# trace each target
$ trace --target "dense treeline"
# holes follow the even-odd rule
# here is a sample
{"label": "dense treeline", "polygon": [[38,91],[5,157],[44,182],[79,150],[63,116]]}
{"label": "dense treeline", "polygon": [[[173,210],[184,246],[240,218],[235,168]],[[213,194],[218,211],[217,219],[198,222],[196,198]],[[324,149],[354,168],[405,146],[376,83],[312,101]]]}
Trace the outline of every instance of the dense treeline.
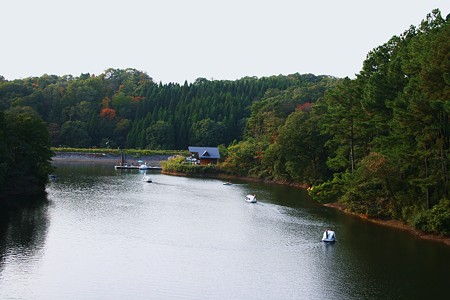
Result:
{"label": "dense treeline", "polygon": [[5,113],[0,111],[0,151],[2,158],[0,161],[0,204],[9,203],[14,203],[13,198],[31,195],[44,194],[49,172],[51,171],[50,161],[52,156],[47,128],[45,122],[35,114],[31,113]]}
{"label": "dense treeline", "polygon": [[351,210],[373,216],[391,218],[407,221],[426,231],[450,234],[449,168],[450,122],[450,35],[449,18],[443,19],[439,11],[435,9],[417,28],[412,26],[400,36],[394,36],[386,43],[376,48],[368,54],[361,71],[354,80],[346,78],[314,104],[302,100],[297,88],[267,93],[262,100],[253,104],[252,112],[247,124],[245,140],[228,148],[228,156],[222,167],[230,173],[306,183],[312,187],[310,194],[320,202],[342,202]]}
{"label": "dense treeline", "polygon": [[277,76],[259,78],[249,77],[234,81],[210,81],[201,77],[189,85],[186,81],[183,85],[172,83],[167,84],[155,83],[146,73],[133,69],[109,69],[97,76],[83,73],[80,77],[46,75],[37,77],[6,81],[0,77],[0,99],[3,110],[36,111],[47,123],[51,138],[52,146],[80,147],[113,147],[141,149],[186,149],[188,145],[215,146],[242,139],[246,121],[250,114],[250,107],[253,102],[260,99],[270,90],[284,90],[291,87],[300,87],[314,89],[314,94],[303,96],[314,102],[324,91],[338,80],[328,76],[301,75]]}
{"label": "dense treeline", "polygon": [[[46,122],[53,146],[142,148],[153,149],[185,149],[189,145],[216,146],[222,143],[221,152],[224,161],[218,166],[227,173],[305,184],[311,187],[310,195],[319,202],[340,202],[353,211],[373,216],[406,221],[425,231],[450,234],[449,166],[450,156],[450,37],[449,18],[444,19],[436,9],[418,27],[412,26],[402,34],[369,52],[361,70],[355,79],[296,74],[261,78],[249,77],[234,81],[210,81],[201,77],[191,84],[157,84],[145,73],[132,69],[110,69],[99,75],[83,74],[79,77],[45,75],[40,77],[9,81],[0,78],[0,111],[6,111],[9,116],[36,113]],[[4,179],[6,173],[1,173],[0,180]]]}

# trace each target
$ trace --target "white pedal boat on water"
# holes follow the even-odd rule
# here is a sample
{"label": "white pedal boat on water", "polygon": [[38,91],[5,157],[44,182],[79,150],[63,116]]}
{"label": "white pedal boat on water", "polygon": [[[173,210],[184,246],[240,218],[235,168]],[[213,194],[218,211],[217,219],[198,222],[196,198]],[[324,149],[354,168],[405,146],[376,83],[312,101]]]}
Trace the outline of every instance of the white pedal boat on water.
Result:
{"label": "white pedal boat on water", "polygon": [[147,170],[150,168],[145,164],[143,164],[139,166],[139,170]]}
{"label": "white pedal boat on water", "polygon": [[332,243],[330,242],[335,242],[335,232],[331,230],[325,230],[323,234],[322,241],[325,242]]}
{"label": "white pedal boat on water", "polygon": [[144,175],[142,179],[143,182],[151,183],[152,181],[150,177],[145,174]]}
{"label": "white pedal boat on water", "polygon": [[255,203],[257,202],[256,197],[256,195],[252,195],[250,194],[246,196],[245,200],[250,203]]}

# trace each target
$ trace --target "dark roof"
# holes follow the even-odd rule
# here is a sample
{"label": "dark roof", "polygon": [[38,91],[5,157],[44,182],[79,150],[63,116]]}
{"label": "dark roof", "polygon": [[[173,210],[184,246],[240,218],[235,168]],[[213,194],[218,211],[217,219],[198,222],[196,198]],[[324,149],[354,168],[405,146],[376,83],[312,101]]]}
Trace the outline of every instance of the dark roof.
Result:
{"label": "dark roof", "polygon": [[217,147],[197,147],[189,146],[188,148],[190,153],[197,153],[199,158],[201,159],[203,158],[220,159],[220,155],[219,150]]}

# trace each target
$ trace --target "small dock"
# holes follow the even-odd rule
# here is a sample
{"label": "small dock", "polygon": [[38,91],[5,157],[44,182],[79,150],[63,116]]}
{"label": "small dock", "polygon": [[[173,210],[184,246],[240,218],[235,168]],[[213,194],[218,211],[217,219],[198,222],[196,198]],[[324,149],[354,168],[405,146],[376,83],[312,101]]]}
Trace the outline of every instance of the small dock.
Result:
{"label": "small dock", "polygon": [[122,149],[121,154],[121,160],[119,164],[114,166],[116,170],[138,170],[142,171],[153,170],[162,170],[162,167],[158,166],[150,166],[145,163],[141,160],[138,160],[136,165],[133,163],[130,164],[126,162],[125,155],[125,153]]}
{"label": "small dock", "polygon": [[131,170],[140,170],[144,171],[149,170],[162,170],[162,167],[156,166],[147,166],[147,168],[142,168],[141,170],[140,166],[130,165],[116,165],[115,168],[116,170],[120,169]]}

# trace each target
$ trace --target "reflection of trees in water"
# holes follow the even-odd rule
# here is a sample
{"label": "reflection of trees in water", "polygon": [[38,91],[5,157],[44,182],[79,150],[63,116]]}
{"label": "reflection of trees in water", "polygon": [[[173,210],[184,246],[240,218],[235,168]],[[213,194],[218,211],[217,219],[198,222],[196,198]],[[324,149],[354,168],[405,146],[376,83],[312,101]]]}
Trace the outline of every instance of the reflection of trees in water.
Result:
{"label": "reflection of trees in water", "polygon": [[43,247],[45,240],[49,223],[47,214],[48,208],[48,201],[46,197],[39,199],[34,199],[33,203],[25,205],[21,207],[0,207],[0,270],[3,269],[3,265],[6,255],[18,255],[24,257],[31,257],[37,254],[39,249]]}

